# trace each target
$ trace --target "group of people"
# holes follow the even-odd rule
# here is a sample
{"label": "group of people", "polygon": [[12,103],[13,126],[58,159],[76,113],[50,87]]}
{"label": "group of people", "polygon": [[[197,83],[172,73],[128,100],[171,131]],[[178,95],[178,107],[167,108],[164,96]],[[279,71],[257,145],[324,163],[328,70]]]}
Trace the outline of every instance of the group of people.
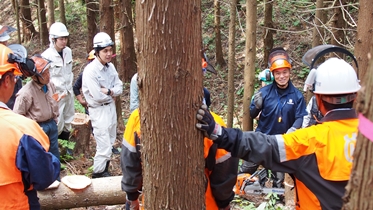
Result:
{"label": "group of people", "polygon": [[[233,187],[236,181],[239,158],[245,160],[238,172],[254,173],[259,164],[277,173],[277,178],[281,179],[281,173],[290,173],[295,181],[297,209],[340,209],[342,205],[342,198],[351,171],[353,150],[356,139],[358,122],[356,112],[352,107],[360,87],[358,78],[352,66],[342,59],[331,57],[312,70],[307,80],[312,82],[308,86],[315,95],[307,108],[303,95],[291,82],[291,58],[283,48],[274,48],[269,55],[268,68],[260,75],[265,84],[254,95],[249,109],[252,118],[258,118],[258,125],[254,133],[226,127],[222,118],[208,110],[211,103],[209,91],[204,87],[204,103],[197,112],[197,121],[196,127],[204,133],[204,149],[206,184],[206,209],[228,210],[234,196]],[[58,138],[68,139],[74,114],[74,94],[89,113],[97,146],[93,166],[92,178],[110,177],[109,168],[113,145],[116,138],[117,118],[115,104],[116,97],[122,94],[123,85],[112,62],[114,43],[108,33],[100,32],[93,38],[93,49],[78,84],[73,89],[72,53],[67,44],[69,33],[64,24],[57,22],[51,25],[49,33],[50,47],[40,55],[33,55],[30,59],[6,46],[6,42],[0,43],[0,127],[6,137],[2,140],[0,168],[3,174],[0,179],[0,194],[4,200],[0,205],[1,209],[19,208],[40,209],[36,191],[44,189],[59,177],[60,165],[59,159]],[[131,82],[131,113],[123,137],[121,154],[122,182],[122,189],[127,195],[126,210],[138,210],[142,184],[140,112],[136,73]],[[17,76],[31,77],[31,81],[16,93],[13,112],[6,104],[15,93]],[[209,70],[207,57],[202,55],[202,71]],[[0,30],[0,41],[13,30]],[[329,82],[338,79],[340,82]],[[23,46],[18,46],[21,52]]]}
{"label": "group of people", "polygon": [[[7,42],[10,33],[16,30],[12,27],[0,26],[0,117],[1,129],[6,137],[1,140],[2,161],[0,165],[2,173],[0,180],[0,192],[2,199],[0,209],[40,209],[36,191],[45,189],[56,180],[60,180],[60,156],[58,144],[58,139],[68,140],[70,136],[71,124],[75,116],[74,98],[73,83],[73,62],[71,49],[67,46],[69,33],[65,25],[59,22],[55,22],[50,26],[49,33],[50,46],[41,54],[36,54],[28,58],[27,51],[22,45],[14,44],[8,47]],[[88,110],[92,124],[94,137],[97,145],[94,160],[92,178],[111,176],[108,170],[116,134],[116,128],[117,120],[114,99],[122,93],[123,85],[114,66],[111,62],[114,43],[107,33],[101,32],[95,35],[93,42],[93,57],[83,72],[81,79],[81,87],[84,97],[80,98],[79,102],[86,101],[85,106]],[[15,88],[21,77],[32,77],[29,82],[21,88]],[[8,107],[7,102],[12,102]]]}

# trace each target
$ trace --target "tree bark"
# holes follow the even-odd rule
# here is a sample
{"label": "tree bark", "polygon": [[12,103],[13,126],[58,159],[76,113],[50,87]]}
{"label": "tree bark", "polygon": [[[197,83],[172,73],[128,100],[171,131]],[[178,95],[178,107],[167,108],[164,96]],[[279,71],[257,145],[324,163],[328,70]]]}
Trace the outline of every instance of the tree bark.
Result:
{"label": "tree bark", "polygon": [[224,59],[222,48],[221,35],[220,26],[221,22],[220,17],[221,14],[220,9],[220,0],[214,0],[214,16],[215,14],[214,23],[215,41],[215,46],[216,62],[218,65],[222,67],[226,65],[226,63]]}
{"label": "tree bark", "polygon": [[87,30],[88,32],[87,37],[86,52],[89,53],[93,48],[93,39],[94,37],[99,31],[97,26],[99,9],[99,3],[94,0],[85,0],[86,4],[87,22]]}
{"label": "tree bark", "polygon": [[368,62],[369,60],[367,55],[368,55],[369,50],[368,46],[372,36],[373,36],[373,12],[372,14],[373,9],[373,5],[371,1],[369,0],[360,0],[359,3],[360,4],[359,8],[357,32],[356,38],[355,49],[355,55],[359,65],[358,76],[361,79],[365,77],[366,71],[368,67]]}
{"label": "tree bark", "polygon": [[16,0],[12,0],[12,5],[15,12],[16,25],[17,29],[17,37],[18,43],[21,43],[21,38],[20,33],[21,35],[20,31],[21,33],[20,26],[20,20],[19,22],[20,18],[19,9],[18,1]]}
{"label": "tree bark", "polygon": [[268,58],[270,50],[273,48],[273,31],[270,29],[268,28],[273,28],[272,14],[273,12],[273,5],[272,0],[265,0],[264,5],[265,5],[264,14],[264,24],[265,28],[262,30],[264,30],[263,34],[264,50],[263,48],[264,53],[263,62],[264,68],[268,68]]}
{"label": "tree bark", "polygon": [[33,36],[37,35],[37,32],[32,22],[30,5],[29,2],[29,0],[20,0],[20,6],[21,10],[20,11],[22,15],[21,16],[22,25],[23,29],[22,30],[23,34],[23,38],[22,42],[26,42],[30,40]]}
{"label": "tree bark", "polygon": [[202,47],[201,26],[201,0],[179,1],[171,1],[149,0],[147,1],[136,1],[136,36],[138,40],[137,48],[138,70],[138,83],[140,94],[140,109],[142,150],[143,182],[143,189],[145,201],[145,209],[204,209],[205,203],[205,196],[203,144],[202,133],[195,129],[195,114],[202,101],[202,90],[201,51]]}
{"label": "tree bark", "polygon": [[59,4],[60,16],[60,22],[61,22],[65,25],[67,26],[66,22],[65,7],[64,0],[59,0]]}
{"label": "tree bark", "polygon": [[130,82],[131,78],[137,71],[137,63],[134,44],[134,36],[133,29],[134,23],[132,11],[132,0],[119,0],[120,16],[120,23],[121,21],[120,30],[120,50],[121,48],[119,69],[121,69],[120,79],[124,82]]}
{"label": "tree bark", "polygon": [[47,9],[48,25],[46,26],[50,27],[55,21],[54,10],[54,0],[47,0]]}
{"label": "tree bark", "polygon": [[[373,182],[373,175],[372,177],[373,169],[373,138],[365,135],[368,134],[372,134],[371,126],[373,119],[373,96],[372,92],[373,88],[373,76],[368,76],[363,78],[363,83],[364,85],[358,96],[358,102],[357,109],[361,116],[359,116],[359,133],[356,142],[355,150],[353,153],[353,165],[350,177],[350,181],[346,187],[346,191],[344,197],[343,196],[344,204],[341,210],[364,209],[373,209],[373,195],[371,186]],[[371,43],[370,48],[369,62],[368,67],[365,73],[368,75],[373,75],[373,60],[371,57],[373,54],[373,40],[370,38]],[[359,25],[362,24],[366,25],[367,23],[359,19]],[[366,118],[367,123],[361,119]],[[361,8],[360,12],[363,12],[364,9]],[[367,43],[365,43],[366,47]]]}
{"label": "tree bark", "polygon": [[38,0],[38,7],[39,25],[39,29],[40,41],[42,48],[47,47],[47,46],[49,42],[48,36],[49,36],[47,25],[46,17],[46,13],[45,9],[44,0]]}
{"label": "tree bark", "polygon": [[[346,0],[340,0],[335,2],[337,3],[335,4],[336,8],[334,8],[334,13],[332,23],[332,32],[333,36],[331,38],[331,44],[338,46],[343,46],[343,45],[345,42],[345,37],[344,30],[346,26],[346,23],[343,18],[343,7],[342,8],[339,6],[342,6],[345,4]],[[346,57],[341,53],[336,53],[342,58]]]}
{"label": "tree bark", "polygon": [[243,113],[243,117],[242,122],[243,126],[243,130],[248,131],[253,129],[253,120],[250,116],[249,109],[251,101],[252,96],[254,91],[255,71],[256,57],[256,36],[257,14],[257,0],[248,0],[246,3],[246,34],[245,57],[245,62],[244,77],[245,85],[244,83]]}
{"label": "tree bark", "polygon": [[109,205],[124,204],[126,201],[126,193],[121,190],[121,182],[122,176],[115,176],[111,177],[92,179],[92,183],[87,188],[80,190],[74,190],[69,188],[61,182],[58,188],[41,191],[38,191],[38,195],[40,204],[42,209],[67,209],[72,208],[93,206],[104,205]]}
{"label": "tree bark", "polygon": [[229,31],[229,35],[228,40],[229,38],[228,57],[228,99],[227,120],[227,127],[232,127],[233,123],[234,107],[234,98],[235,92],[234,79],[236,63],[235,62],[235,48],[236,20],[236,14],[237,0],[231,0],[229,1],[230,5],[230,14]]}

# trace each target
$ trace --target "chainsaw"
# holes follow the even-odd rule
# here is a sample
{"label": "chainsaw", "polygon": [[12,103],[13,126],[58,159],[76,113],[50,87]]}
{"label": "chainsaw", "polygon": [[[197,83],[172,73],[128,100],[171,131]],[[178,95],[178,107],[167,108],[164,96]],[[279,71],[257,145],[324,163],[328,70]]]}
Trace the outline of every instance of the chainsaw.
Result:
{"label": "chainsaw", "polygon": [[237,180],[234,191],[235,191],[235,194],[240,195],[259,195],[264,194],[275,193],[281,195],[285,194],[285,189],[283,188],[272,188],[266,187],[266,183],[270,182],[271,181],[279,181],[268,177],[268,174],[267,169],[263,168],[263,169],[259,170],[252,174],[251,175],[247,173],[240,174],[237,176]]}

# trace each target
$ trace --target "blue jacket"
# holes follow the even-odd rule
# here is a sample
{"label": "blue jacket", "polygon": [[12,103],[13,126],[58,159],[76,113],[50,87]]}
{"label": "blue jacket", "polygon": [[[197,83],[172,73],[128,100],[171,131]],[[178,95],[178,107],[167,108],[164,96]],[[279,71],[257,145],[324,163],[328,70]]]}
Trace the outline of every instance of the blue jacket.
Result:
{"label": "blue jacket", "polygon": [[256,109],[253,100],[250,106],[250,114],[252,118],[256,118],[261,111],[259,119],[258,124],[256,131],[261,132],[267,134],[282,134],[286,133],[289,128],[293,127],[297,129],[302,126],[303,118],[307,114],[306,109],[306,104],[303,96],[301,92],[289,81],[288,87],[284,90],[282,95],[279,94],[277,86],[275,82],[264,87],[259,90],[262,94],[263,100],[262,109]]}

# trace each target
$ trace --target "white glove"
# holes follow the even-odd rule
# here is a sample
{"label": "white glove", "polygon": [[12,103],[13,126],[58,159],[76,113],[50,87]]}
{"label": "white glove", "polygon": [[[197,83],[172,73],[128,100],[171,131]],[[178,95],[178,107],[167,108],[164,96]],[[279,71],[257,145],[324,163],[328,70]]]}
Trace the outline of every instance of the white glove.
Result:
{"label": "white glove", "polygon": [[287,134],[291,133],[297,130],[295,129],[297,128],[292,127],[288,129],[286,133]]}

